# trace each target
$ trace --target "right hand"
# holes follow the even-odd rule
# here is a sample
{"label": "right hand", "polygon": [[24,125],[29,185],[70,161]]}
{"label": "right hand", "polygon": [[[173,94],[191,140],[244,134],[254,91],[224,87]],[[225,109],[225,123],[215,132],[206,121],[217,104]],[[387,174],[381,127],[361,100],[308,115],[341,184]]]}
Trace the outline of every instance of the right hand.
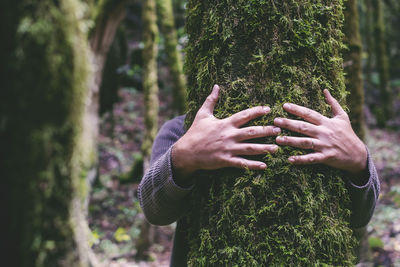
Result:
{"label": "right hand", "polygon": [[271,108],[261,106],[250,108],[235,114],[230,117],[223,119],[218,119],[213,116],[213,111],[219,95],[219,86],[215,85],[211,93],[198,111],[194,120],[191,126],[188,130],[174,145],[172,149],[172,163],[175,174],[179,177],[181,181],[189,182],[181,177],[188,177],[194,172],[198,170],[212,170],[226,167],[247,168],[255,170],[262,170],[267,167],[264,162],[249,160],[239,156],[250,155],[257,155],[276,152],[278,146],[270,144],[263,144],[245,143],[244,141],[251,139],[269,136],[276,136],[281,132],[280,128],[272,126],[254,126],[239,128],[251,120],[269,113]]}

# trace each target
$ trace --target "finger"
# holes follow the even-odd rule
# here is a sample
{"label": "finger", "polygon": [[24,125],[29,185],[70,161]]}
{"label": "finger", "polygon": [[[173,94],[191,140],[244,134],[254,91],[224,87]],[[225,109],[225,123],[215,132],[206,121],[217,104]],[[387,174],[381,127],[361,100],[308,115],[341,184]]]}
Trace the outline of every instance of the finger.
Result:
{"label": "finger", "polygon": [[281,130],[279,127],[269,126],[250,126],[252,127],[247,127],[238,129],[235,133],[234,135],[237,140],[238,141],[242,141],[257,138],[269,136],[275,136],[279,134],[280,134]]}
{"label": "finger", "polygon": [[326,99],[327,103],[331,106],[334,117],[335,116],[346,114],[347,114],[343,109],[337,100],[330,94],[329,90],[326,89],[323,91]]}
{"label": "finger", "polygon": [[256,118],[267,114],[271,111],[269,107],[258,106],[256,107],[250,108],[236,113],[227,119],[236,127],[239,127]]}
{"label": "finger", "polygon": [[246,168],[254,170],[263,170],[267,167],[265,163],[259,161],[255,161],[249,160],[243,158],[237,157],[233,157],[229,160],[228,165],[228,167],[232,167],[246,169]]}
{"label": "finger", "polygon": [[281,136],[280,136],[276,138],[276,140],[277,144],[281,145],[285,145],[303,149],[312,149],[317,151],[320,150],[321,146],[321,142],[317,139],[302,137]]}
{"label": "finger", "polygon": [[318,152],[314,153],[312,153],[304,155],[298,156],[293,156],[289,157],[289,162],[299,165],[307,165],[314,164],[323,163],[325,157],[322,153]]}
{"label": "finger", "polygon": [[200,113],[204,112],[204,114],[211,115],[213,115],[214,108],[218,100],[219,92],[220,89],[218,85],[214,85],[214,86],[211,93],[206,99],[199,111]]}
{"label": "finger", "polygon": [[311,109],[301,106],[294,104],[289,103],[284,103],[283,108],[288,112],[304,119],[307,121],[320,126],[321,122],[326,118],[324,116],[317,112]]}
{"label": "finger", "polygon": [[296,120],[292,120],[284,118],[277,118],[275,119],[274,120],[274,125],[283,128],[296,132],[309,136],[313,137],[317,135],[318,131],[318,130],[317,126],[307,122]]}
{"label": "finger", "polygon": [[278,147],[277,145],[267,144],[252,144],[248,143],[250,144],[238,144],[232,147],[231,151],[233,155],[260,155],[269,153],[273,153],[277,151]]}

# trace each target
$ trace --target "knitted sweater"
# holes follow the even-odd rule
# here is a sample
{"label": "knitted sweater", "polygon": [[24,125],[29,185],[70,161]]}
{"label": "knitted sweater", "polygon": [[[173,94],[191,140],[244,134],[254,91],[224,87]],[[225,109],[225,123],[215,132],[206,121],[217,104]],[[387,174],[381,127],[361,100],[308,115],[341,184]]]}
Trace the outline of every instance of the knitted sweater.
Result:
{"label": "knitted sweater", "polygon": [[[193,187],[187,188],[180,187],[175,183],[173,175],[171,157],[171,152],[173,144],[185,133],[184,126],[184,122],[185,114],[167,122],[162,126],[155,140],[152,150],[152,155],[149,169],[142,179],[138,189],[138,195],[141,206],[148,221],[153,224],[158,225],[168,225],[178,220],[174,240],[174,245],[171,260],[171,266],[186,266],[186,258],[188,250],[188,246],[186,238],[186,227],[180,218],[185,215],[185,211],[189,208],[187,199]],[[367,166],[369,178],[367,184],[360,186],[353,184],[350,180],[346,181],[352,203],[352,212],[350,222],[351,227],[358,228],[366,225],[369,221],[373,213],[380,189],[378,176],[373,162],[368,151],[368,157]]]}

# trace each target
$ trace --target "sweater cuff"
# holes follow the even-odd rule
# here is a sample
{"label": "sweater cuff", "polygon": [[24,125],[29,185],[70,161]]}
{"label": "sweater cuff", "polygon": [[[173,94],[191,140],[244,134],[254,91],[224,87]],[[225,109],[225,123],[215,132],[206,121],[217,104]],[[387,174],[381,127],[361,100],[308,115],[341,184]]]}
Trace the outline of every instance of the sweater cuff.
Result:
{"label": "sweater cuff", "polygon": [[176,184],[173,178],[172,165],[172,160],[171,155],[172,151],[172,147],[170,147],[166,153],[165,157],[167,161],[166,163],[168,166],[168,177],[166,183],[164,184],[164,188],[167,195],[171,198],[175,200],[178,200],[190,193],[194,186],[194,185],[191,186],[187,188],[182,187]]}
{"label": "sweater cuff", "polygon": [[364,190],[369,188],[373,182],[373,175],[376,171],[373,169],[375,168],[370,155],[368,148],[366,146],[367,154],[367,164],[366,169],[367,167],[367,171],[365,174],[368,178],[367,182],[363,185],[358,185],[352,182],[351,179],[348,179],[351,187],[357,190]]}

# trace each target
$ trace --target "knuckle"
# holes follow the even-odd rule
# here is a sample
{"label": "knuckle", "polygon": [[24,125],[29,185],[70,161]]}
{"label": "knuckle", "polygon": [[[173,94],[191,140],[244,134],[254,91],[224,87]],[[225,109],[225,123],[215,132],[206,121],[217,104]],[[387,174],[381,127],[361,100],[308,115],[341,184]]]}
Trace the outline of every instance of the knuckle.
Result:
{"label": "knuckle", "polygon": [[308,127],[304,124],[303,123],[298,126],[298,130],[301,132],[307,132],[308,131]]}
{"label": "knuckle", "polygon": [[335,159],[336,153],[334,152],[328,152],[327,154],[326,152],[325,159],[330,161],[334,159]]}
{"label": "knuckle", "polygon": [[257,133],[255,129],[254,128],[250,128],[249,130],[248,128],[247,135],[250,137],[252,137],[256,135]]}
{"label": "knuckle", "polygon": [[245,148],[245,151],[249,153],[255,152],[255,150],[253,146],[249,145],[248,144]]}

